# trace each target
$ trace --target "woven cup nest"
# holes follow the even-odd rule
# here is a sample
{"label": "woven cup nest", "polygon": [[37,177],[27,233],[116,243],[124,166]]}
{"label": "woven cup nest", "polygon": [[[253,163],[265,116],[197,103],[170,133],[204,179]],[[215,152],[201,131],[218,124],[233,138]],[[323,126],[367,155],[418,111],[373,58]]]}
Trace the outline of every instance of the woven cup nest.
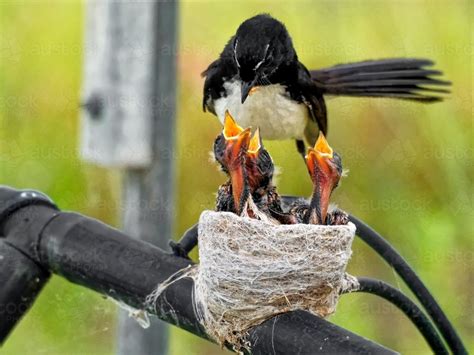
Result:
{"label": "woven cup nest", "polygon": [[357,280],[345,271],[352,252],[351,247],[356,228],[353,224],[333,226],[300,224],[290,225],[278,225],[225,212],[204,211],[201,215],[199,223],[199,248],[200,264],[193,267],[188,273],[195,281],[195,304],[197,313],[208,334],[221,344],[227,343],[233,345],[236,350],[246,346],[245,339],[249,329],[278,314],[299,309],[306,310],[320,317],[326,317],[334,313],[340,293],[358,288]]}

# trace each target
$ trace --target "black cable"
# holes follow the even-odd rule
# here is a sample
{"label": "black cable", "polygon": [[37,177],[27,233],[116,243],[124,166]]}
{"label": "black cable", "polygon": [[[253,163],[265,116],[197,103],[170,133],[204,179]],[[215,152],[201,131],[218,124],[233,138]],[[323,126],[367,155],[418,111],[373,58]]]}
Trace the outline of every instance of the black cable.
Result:
{"label": "black cable", "polygon": [[[397,273],[404,281],[422,305],[440,332],[453,353],[458,354],[467,354],[467,351],[456,331],[443,311],[432,295],[416,273],[397,251],[378,233],[362,221],[353,215],[349,215],[349,219],[357,228],[357,234],[360,238],[380,255]],[[295,196],[281,196],[282,204],[288,206],[293,202],[302,198]]]}
{"label": "black cable", "polygon": [[178,242],[171,240],[170,239],[169,244],[172,250],[174,255],[177,256],[189,259],[188,255],[191,250],[198,244],[198,224],[195,224],[187,230],[183,235]]}
{"label": "black cable", "polygon": [[[461,339],[441,308],[422,281],[411,267],[395,249],[379,234],[355,216],[349,215],[350,220],[357,228],[357,235],[386,261],[397,273],[407,285],[417,298],[428,314],[440,332],[453,353],[458,354],[467,354],[467,351],[463,344]],[[185,235],[173,250],[176,255],[182,254],[186,255],[193,247],[197,245],[197,225],[195,225],[187,231]],[[302,199],[301,197],[291,196],[281,196],[283,207],[287,207],[296,200]],[[183,249],[181,245],[186,246]]]}
{"label": "black cable", "polygon": [[397,289],[386,283],[380,280],[363,277],[357,277],[360,285],[359,289],[350,292],[348,293],[357,292],[369,293],[381,297],[394,305],[402,311],[411,321],[422,335],[429,345],[432,350],[435,354],[449,354],[449,353],[439,335],[429,319],[413,301]]}
{"label": "black cable", "polygon": [[416,273],[397,251],[379,234],[355,216],[349,215],[350,220],[357,228],[357,235],[381,256],[389,265],[393,267],[398,274],[404,281],[422,305],[440,332],[453,353],[456,354],[467,354],[467,351],[458,334],[441,308],[427,288]]}

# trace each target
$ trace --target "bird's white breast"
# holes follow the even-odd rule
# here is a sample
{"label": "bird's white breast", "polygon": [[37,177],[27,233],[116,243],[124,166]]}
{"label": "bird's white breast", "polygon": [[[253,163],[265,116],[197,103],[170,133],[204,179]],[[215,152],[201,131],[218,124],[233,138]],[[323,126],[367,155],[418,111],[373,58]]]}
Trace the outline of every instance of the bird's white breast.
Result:
{"label": "bird's white breast", "polygon": [[259,127],[263,138],[273,140],[296,138],[302,140],[309,116],[308,110],[306,106],[291,99],[285,92],[285,87],[279,84],[261,86],[252,94],[248,96],[243,105],[241,102],[241,82],[235,80],[224,84],[227,95],[214,101],[214,107],[219,120],[223,123],[226,110],[228,110],[238,124],[245,128],[251,126],[254,128]]}

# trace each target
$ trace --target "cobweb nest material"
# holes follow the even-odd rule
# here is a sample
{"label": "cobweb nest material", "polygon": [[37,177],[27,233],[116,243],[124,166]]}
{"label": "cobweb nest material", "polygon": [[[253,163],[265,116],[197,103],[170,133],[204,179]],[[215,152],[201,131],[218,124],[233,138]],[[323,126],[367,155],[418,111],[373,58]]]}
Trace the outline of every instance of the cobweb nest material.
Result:
{"label": "cobweb nest material", "polygon": [[303,309],[322,317],[326,317],[335,311],[339,295],[343,291],[357,287],[357,280],[344,272],[351,255],[351,246],[356,228],[352,223],[343,226],[299,225],[277,225],[245,217],[239,217],[233,213],[206,211],[201,214],[199,225],[199,249],[200,263],[195,278],[195,300],[200,317],[208,333],[220,343],[239,344],[250,328],[277,314],[299,309]]}
{"label": "cobweb nest material", "polygon": [[326,317],[334,313],[340,293],[354,289],[358,287],[357,279],[344,272],[351,255],[351,246],[356,229],[353,224],[334,226],[310,225],[303,224],[289,225],[276,225],[270,222],[243,217],[227,212],[204,211],[201,215],[199,223],[199,249],[200,263],[171,278],[169,283],[162,284],[152,296],[155,300],[169,284],[183,277],[191,277],[194,281],[195,310],[199,319],[209,335],[222,345],[226,343],[231,345],[237,350],[247,347],[246,338],[249,329],[278,314],[299,309],[306,310],[320,317]]}

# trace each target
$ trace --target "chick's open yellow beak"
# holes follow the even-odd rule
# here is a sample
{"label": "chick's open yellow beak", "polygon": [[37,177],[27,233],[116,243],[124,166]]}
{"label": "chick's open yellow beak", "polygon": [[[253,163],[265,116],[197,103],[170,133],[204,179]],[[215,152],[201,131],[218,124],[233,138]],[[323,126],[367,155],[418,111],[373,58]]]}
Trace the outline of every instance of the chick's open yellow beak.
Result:
{"label": "chick's open yellow beak", "polygon": [[227,110],[225,114],[224,123],[223,134],[226,141],[226,149],[230,154],[232,160],[234,160],[247,151],[250,143],[251,129],[250,127],[245,129],[239,126]]}
{"label": "chick's open yellow beak", "polygon": [[225,113],[223,134],[226,140],[228,140],[236,137],[245,130],[237,124],[234,119],[231,115],[228,110]]}
{"label": "chick's open yellow beak", "polygon": [[249,142],[250,142],[251,130],[252,129],[248,128],[239,133],[235,138],[232,139],[233,143],[232,145],[231,143],[233,155],[236,156],[240,153],[238,152],[243,152],[244,155],[246,150],[248,150]]}
{"label": "chick's open yellow beak", "polygon": [[324,135],[320,132],[319,136],[313,148],[309,148],[307,154],[305,158],[306,160],[307,166],[310,172],[314,172],[316,168],[316,165],[325,170],[327,169],[327,160],[333,158],[333,149],[329,145]]}
{"label": "chick's open yellow beak", "polygon": [[262,145],[261,140],[260,131],[258,127],[254,134],[250,140],[249,146],[247,152],[251,154],[256,154],[260,150]]}
{"label": "chick's open yellow beak", "polygon": [[333,158],[333,150],[329,145],[323,133],[321,131],[317,140],[314,147],[314,150],[319,156],[324,157],[331,159]]}

